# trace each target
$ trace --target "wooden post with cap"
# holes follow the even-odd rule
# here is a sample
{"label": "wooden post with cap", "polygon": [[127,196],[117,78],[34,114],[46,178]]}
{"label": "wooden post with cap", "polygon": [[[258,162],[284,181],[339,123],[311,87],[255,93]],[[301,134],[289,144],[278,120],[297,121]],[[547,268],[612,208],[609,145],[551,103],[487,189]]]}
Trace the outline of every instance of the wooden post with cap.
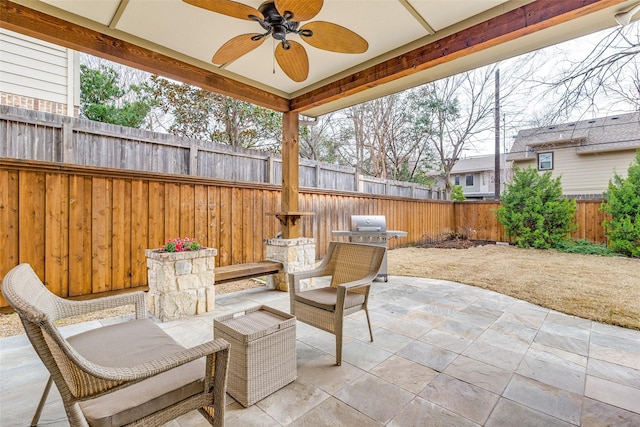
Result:
{"label": "wooden post with cap", "polygon": [[287,239],[299,238],[299,234],[297,220],[300,217],[295,218],[288,215],[298,212],[299,172],[299,113],[290,111],[283,113],[282,127],[283,131],[282,160],[282,183],[281,212],[276,215],[282,224],[282,238]]}
{"label": "wooden post with cap", "polygon": [[299,212],[298,207],[299,185],[299,113],[290,111],[283,113],[282,128],[283,143],[282,144],[282,184],[281,207],[280,212],[270,212],[266,214],[276,216],[282,225],[282,239],[295,239],[299,237],[298,220],[303,216],[314,214],[310,212]]}

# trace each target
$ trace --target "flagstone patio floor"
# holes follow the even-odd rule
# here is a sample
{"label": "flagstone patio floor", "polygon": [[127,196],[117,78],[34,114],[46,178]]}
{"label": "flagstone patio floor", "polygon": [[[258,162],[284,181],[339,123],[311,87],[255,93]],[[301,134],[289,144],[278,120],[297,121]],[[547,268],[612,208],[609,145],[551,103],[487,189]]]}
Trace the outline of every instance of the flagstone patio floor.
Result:
{"label": "flagstone patio floor", "polygon": [[[297,380],[246,409],[227,395],[226,426],[584,426],[640,426],[640,331],[616,327],[566,315],[497,293],[457,283],[419,278],[390,276],[388,283],[373,283],[370,309],[375,341],[370,343],[363,311],[346,319],[342,367],[335,365],[335,337],[297,321]],[[48,375],[24,335],[0,339],[0,426],[28,426]],[[213,318],[262,304],[289,312],[289,299],[287,293],[262,289],[218,296],[215,310],[208,314],[160,324],[163,329],[183,345],[190,347],[213,338]],[[41,416],[42,426],[68,426],[58,392],[53,390]],[[169,427],[206,426],[204,419],[195,411],[165,425]],[[113,318],[64,327],[64,333],[70,335],[126,318]]]}

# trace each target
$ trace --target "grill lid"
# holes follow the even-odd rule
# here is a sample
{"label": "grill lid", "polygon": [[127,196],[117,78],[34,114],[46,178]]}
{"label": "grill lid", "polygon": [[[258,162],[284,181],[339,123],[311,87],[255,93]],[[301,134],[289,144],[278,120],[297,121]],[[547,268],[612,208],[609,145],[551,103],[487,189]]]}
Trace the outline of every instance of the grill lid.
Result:
{"label": "grill lid", "polygon": [[351,231],[358,232],[386,232],[386,217],[383,215],[351,215]]}

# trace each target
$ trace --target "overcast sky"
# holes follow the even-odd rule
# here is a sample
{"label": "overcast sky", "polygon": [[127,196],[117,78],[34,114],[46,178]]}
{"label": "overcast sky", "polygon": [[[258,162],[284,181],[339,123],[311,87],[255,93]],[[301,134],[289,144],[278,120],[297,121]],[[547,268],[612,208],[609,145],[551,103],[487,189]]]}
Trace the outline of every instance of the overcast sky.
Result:
{"label": "overcast sky", "polygon": [[[540,65],[534,79],[548,83],[552,82],[560,67],[569,65],[569,61],[576,63],[582,61],[594,48],[599,42],[617,29],[613,28],[592,34],[543,49],[537,52],[534,60]],[[512,116],[507,108],[502,110],[504,114],[501,122],[501,141],[503,148],[509,149],[517,132],[522,129],[536,127],[536,118],[543,115],[548,109],[553,99],[562,95],[550,93],[532,82],[529,85],[533,91],[531,95],[522,99],[524,107],[522,115]],[[580,106],[572,111],[567,121],[579,121],[625,113],[634,112],[634,105],[622,102],[613,102],[612,98],[600,97],[597,101],[597,109]],[[466,156],[472,156],[494,154],[495,148],[495,132],[488,132],[485,139],[476,145],[476,151],[470,150],[465,153]],[[636,21],[629,26],[629,30],[637,32],[640,26],[640,22]],[[504,62],[504,67],[509,67],[510,60]],[[632,72],[634,67],[627,67],[628,74]]]}

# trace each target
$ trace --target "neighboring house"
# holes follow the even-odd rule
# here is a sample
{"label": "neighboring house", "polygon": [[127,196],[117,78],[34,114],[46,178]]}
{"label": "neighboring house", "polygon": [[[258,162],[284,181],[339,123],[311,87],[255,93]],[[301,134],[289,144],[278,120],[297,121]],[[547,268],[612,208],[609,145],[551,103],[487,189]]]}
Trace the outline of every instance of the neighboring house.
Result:
{"label": "neighboring house", "polygon": [[519,131],[506,161],[519,168],[535,167],[539,172],[551,171],[554,177],[560,177],[564,195],[573,198],[601,198],[615,172],[626,178],[628,168],[634,159],[636,150],[640,148],[640,112],[607,117]]}
{"label": "neighboring house", "polygon": [[[450,176],[451,184],[461,186],[463,193],[467,199],[494,199],[495,193],[495,155],[486,155],[476,157],[462,158],[458,160],[453,168]],[[505,156],[501,154],[501,183],[503,184],[501,190],[504,190],[505,177],[510,183],[511,173],[510,169],[505,169]]]}
{"label": "neighboring house", "polygon": [[77,116],[80,97],[79,60],[79,54],[72,50],[4,29],[0,28],[0,104],[70,116]]}

